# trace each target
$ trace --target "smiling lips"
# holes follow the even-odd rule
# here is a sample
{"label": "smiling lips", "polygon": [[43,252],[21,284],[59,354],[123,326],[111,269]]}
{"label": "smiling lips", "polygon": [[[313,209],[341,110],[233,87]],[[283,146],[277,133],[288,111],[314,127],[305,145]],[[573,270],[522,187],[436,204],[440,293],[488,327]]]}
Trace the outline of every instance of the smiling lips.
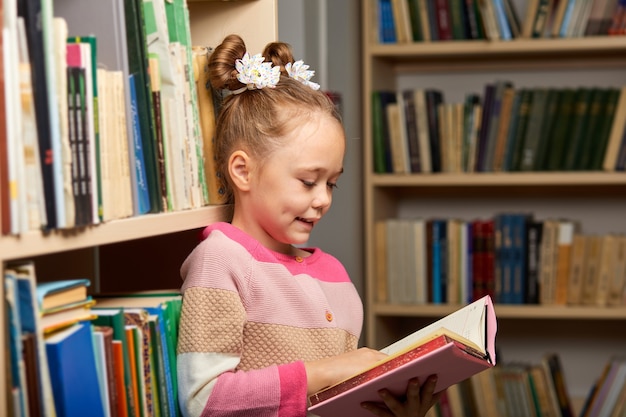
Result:
{"label": "smiling lips", "polygon": [[296,219],[297,221],[305,223],[311,226],[312,227],[315,223],[317,221],[304,218],[298,217]]}

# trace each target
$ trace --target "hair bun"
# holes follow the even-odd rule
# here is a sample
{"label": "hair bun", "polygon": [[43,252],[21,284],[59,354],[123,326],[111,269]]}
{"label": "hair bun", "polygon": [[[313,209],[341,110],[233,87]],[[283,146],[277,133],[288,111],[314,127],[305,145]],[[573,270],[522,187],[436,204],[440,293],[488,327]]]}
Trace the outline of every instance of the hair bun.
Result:
{"label": "hair bun", "polygon": [[267,61],[271,61],[274,66],[279,66],[281,70],[281,73],[285,73],[285,65],[288,63],[293,63],[294,59],[291,46],[289,44],[282,42],[272,42],[267,45],[264,50],[262,55]]}
{"label": "hair bun", "polygon": [[231,34],[226,37],[219,46],[218,45],[210,56],[209,65],[209,79],[212,87],[217,90],[227,89],[230,90],[235,90],[245,86],[237,80],[237,72],[235,68],[235,62],[243,57],[246,51],[246,46],[243,40],[239,35]]}

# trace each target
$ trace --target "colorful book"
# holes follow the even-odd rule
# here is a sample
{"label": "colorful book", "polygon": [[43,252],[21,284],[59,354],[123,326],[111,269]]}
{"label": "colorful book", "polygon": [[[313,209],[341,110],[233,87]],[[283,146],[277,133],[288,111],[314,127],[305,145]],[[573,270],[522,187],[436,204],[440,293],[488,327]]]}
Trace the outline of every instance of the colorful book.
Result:
{"label": "colorful book", "polygon": [[120,398],[120,404],[126,404],[126,412],[129,417],[140,417],[140,410],[135,406],[135,394],[132,388],[131,368],[130,357],[128,354],[128,350],[124,318],[123,308],[105,308],[95,307],[93,310],[97,317],[91,322],[95,325],[100,326],[108,326],[113,328],[113,335],[114,343],[117,342],[120,347],[114,347],[114,355],[116,358],[116,382],[122,377],[124,382],[123,398]]}
{"label": "colorful book", "polygon": [[496,318],[491,298],[487,296],[472,303],[383,349],[389,356],[380,362],[362,372],[317,393],[309,397],[310,406],[309,411],[322,417],[330,416],[347,415],[358,417],[371,415],[359,405],[366,401],[380,402],[379,389],[386,388],[396,395],[404,394],[409,380],[415,377],[424,382],[429,375],[436,374],[438,378],[435,392],[441,391],[495,365],[495,338],[497,327]]}
{"label": "colorful book", "polygon": [[165,375],[167,393],[166,400],[161,399],[162,402],[166,402],[169,408],[169,415],[174,416],[179,416],[178,399],[178,391],[176,375],[176,348],[178,337],[178,325],[182,304],[182,297],[179,290],[158,290],[123,293],[102,294],[96,295],[97,305],[103,308],[143,308],[150,314],[158,317],[160,344],[164,359],[163,368]]}

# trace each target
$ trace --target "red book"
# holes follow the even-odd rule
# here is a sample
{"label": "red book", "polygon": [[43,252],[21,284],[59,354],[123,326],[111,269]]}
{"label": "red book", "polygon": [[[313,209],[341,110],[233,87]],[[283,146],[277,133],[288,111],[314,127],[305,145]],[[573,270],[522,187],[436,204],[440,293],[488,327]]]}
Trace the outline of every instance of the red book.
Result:
{"label": "red book", "polygon": [[321,391],[309,397],[309,411],[321,417],[347,415],[354,417],[364,417],[372,415],[359,405],[366,401],[382,401],[377,392],[384,387],[395,395],[404,395],[410,379],[417,377],[423,383],[429,375],[436,374],[438,378],[435,392],[441,391],[495,365],[495,336],[497,327],[494,309],[490,297],[484,297],[391,345],[382,351],[389,354],[386,359],[356,375]]}
{"label": "red book", "polygon": [[438,36],[440,41],[447,40],[452,40],[453,36],[451,18],[451,12],[449,6],[448,0],[436,0],[435,4],[437,20],[436,18],[436,24],[438,32]]}
{"label": "red book", "polygon": [[472,223],[473,229],[473,262],[472,266],[473,286],[473,299],[478,299],[487,295],[491,297],[495,296],[495,252],[494,243],[495,235],[493,218],[485,220],[476,220]]}

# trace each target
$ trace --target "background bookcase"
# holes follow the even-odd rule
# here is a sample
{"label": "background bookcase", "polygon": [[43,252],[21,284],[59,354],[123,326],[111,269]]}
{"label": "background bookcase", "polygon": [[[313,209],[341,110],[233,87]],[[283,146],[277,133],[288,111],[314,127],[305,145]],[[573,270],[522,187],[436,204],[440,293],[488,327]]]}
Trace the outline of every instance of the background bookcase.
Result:
{"label": "background bookcase", "polygon": [[[362,36],[364,171],[364,202],[366,317],[366,345],[381,347],[459,307],[448,305],[394,305],[376,302],[377,258],[375,223],[388,217],[457,218],[468,220],[491,217],[496,213],[509,211],[534,213],[535,218],[562,217],[580,220],[584,233],[625,233],[626,229],[623,214],[626,209],[626,175],[622,172],[542,172],[395,174],[376,174],[373,167],[372,110],[372,91],[383,90],[399,91],[410,88],[437,88],[444,92],[446,102],[462,102],[465,93],[476,92],[482,95],[485,83],[503,79],[511,80],[515,87],[621,86],[626,84],[626,39],[622,37],[594,37],[563,39],[517,39],[510,41],[454,41],[394,43],[382,44],[375,41],[375,2],[370,2],[362,8]],[[626,307],[608,308],[531,305],[495,305],[499,321],[498,339],[499,360],[539,362],[544,353],[558,351],[563,363],[567,385],[577,410],[610,355],[623,352],[626,345],[626,336],[622,330],[626,322]]]}
{"label": "background bookcase", "polygon": [[[89,278],[92,283],[91,290],[96,291],[125,291],[170,288],[178,288],[181,284],[178,270],[185,257],[197,243],[199,230],[210,223],[227,219],[228,206],[214,205],[191,210],[145,215],[112,221],[89,227],[65,230],[54,230],[48,233],[30,232],[15,236],[0,236],[0,264],[4,267],[7,262],[19,260],[34,260],[38,279],[51,280],[74,277]],[[221,42],[224,36],[235,32],[241,34],[251,51],[261,51],[265,44],[277,38],[277,0],[231,1],[194,1],[189,3],[191,31],[193,45],[213,46]],[[0,410],[6,410],[7,404],[5,378],[0,381]],[[8,373],[8,365],[3,357],[0,361],[0,374]],[[1,331],[0,336],[0,345],[5,346],[6,331]],[[0,321],[5,324],[5,309],[0,311]],[[0,292],[4,300],[4,285],[1,285]]]}

